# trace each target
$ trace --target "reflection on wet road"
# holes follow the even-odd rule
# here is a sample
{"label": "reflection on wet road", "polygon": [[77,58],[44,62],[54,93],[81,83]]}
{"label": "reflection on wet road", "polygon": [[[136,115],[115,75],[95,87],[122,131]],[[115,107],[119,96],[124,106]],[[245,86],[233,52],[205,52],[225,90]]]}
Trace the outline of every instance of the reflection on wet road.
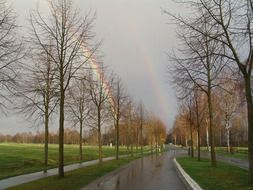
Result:
{"label": "reflection on wet road", "polygon": [[98,185],[96,188],[92,187],[91,189],[108,190],[185,190],[186,188],[177,175],[176,169],[173,164],[174,151],[172,152],[168,152],[158,156],[154,155],[153,156],[145,157],[134,162],[128,167],[122,171],[117,174],[112,176],[104,182]]}
{"label": "reflection on wet road", "polygon": [[118,178],[118,182],[116,186],[113,190],[166,190],[184,190],[185,187],[178,177],[176,171],[172,162],[172,153],[166,153],[159,156],[155,156],[155,155],[141,159],[140,159],[135,162],[125,170],[119,174]]}

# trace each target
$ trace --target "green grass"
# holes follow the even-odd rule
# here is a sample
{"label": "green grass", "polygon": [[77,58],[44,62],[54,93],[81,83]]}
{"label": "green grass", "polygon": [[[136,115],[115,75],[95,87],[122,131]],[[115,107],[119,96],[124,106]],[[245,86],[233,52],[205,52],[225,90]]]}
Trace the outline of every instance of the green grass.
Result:
{"label": "green grass", "polygon": [[216,152],[222,156],[227,157],[237,158],[245,160],[249,159],[248,158],[248,152],[247,154],[248,148],[244,147],[235,147],[233,148],[233,152],[229,154],[228,155],[227,148],[228,147],[216,147]]}
{"label": "green grass", "polygon": [[183,157],[181,158],[176,158],[179,163],[188,174],[205,190],[253,190],[253,186],[249,184],[249,173],[248,171],[235,166],[230,165],[219,161],[217,167],[211,167],[210,162],[208,159],[201,159],[203,160],[199,162],[194,158],[187,157]]}
{"label": "green grass", "polygon": [[[35,172],[36,171],[40,171],[44,169],[43,163],[44,159],[43,152],[44,154],[44,148],[43,144],[26,144],[4,143],[0,143],[0,179],[27,173]],[[64,145],[64,153],[65,165],[74,163],[79,162],[79,145]],[[83,149],[84,158],[83,161],[98,159],[98,146],[84,146]],[[49,164],[48,168],[52,168],[57,167],[58,159],[58,145],[52,145],[52,143],[49,147]],[[109,157],[115,155],[115,149],[104,145],[103,150],[103,157]],[[120,155],[128,154],[128,150],[124,147],[120,147]],[[141,151],[139,150],[134,149],[135,152]]]}
{"label": "green grass", "polygon": [[17,186],[12,188],[7,188],[10,190],[77,190],[98,178],[124,165],[125,165],[134,159],[135,158],[121,158],[123,159],[105,162],[101,165],[97,164],[97,165],[90,166],[79,169],[69,172],[65,173],[65,175],[64,179],[61,179],[56,176],[49,177],[29,183]]}
{"label": "green grass", "polygon": [[[248,159],[248,155],[247,152],[248,148],[244,147],[236,147],[234,148],[234,152],[229,154],[228,155],[227,148],[228,147],[216,147],[216,152],[217,154],[225,157],[238,158],[243,160],[247,160]],[[201,150],[205,152],[207,152],[207,148],[205,147],[201,147]]]}

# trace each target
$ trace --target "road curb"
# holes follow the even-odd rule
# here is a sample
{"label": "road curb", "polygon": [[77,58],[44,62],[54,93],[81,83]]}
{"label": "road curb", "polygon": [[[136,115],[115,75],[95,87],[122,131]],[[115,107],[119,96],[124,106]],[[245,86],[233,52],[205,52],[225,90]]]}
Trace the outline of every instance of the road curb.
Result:
{"label": "road curb", "polygon": [[203,190],[191,177],[187,174],[176,160],[176,157],[175,159],[174,157],[173,162],[175,166],[179,176],[185,185],[187,189],[188,190]]}

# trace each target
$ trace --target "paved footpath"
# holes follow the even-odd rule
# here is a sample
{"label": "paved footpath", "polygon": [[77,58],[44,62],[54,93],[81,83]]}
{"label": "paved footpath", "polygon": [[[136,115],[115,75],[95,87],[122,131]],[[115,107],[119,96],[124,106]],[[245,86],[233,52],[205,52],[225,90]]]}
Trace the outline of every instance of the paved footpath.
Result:
{"label": "paved footpath", "polygon": [[245,169],[249,170],[247,169],[249,169],[249,164],[248,160],[245,160],[237,158],[226,157],[218,155],[217,154],[217,159],[220,161],[226,162],[239,167]]}
{"label": "paved footpath", "polygon": [[[232,165],[234,165],[247,170],[249,169],[249,164],[248,160],[238,159],[240,158],[227,157],[217,154],[217,160],[220,161],[228,163]],[[205,152],[201,152],[201,156],[206,157],[208,157],[209,159],[210,155],[209,154]]]}
{"label": "paved footpath", "polygon": [[[29,174],[20,175],[15,177],[11,177],[6,179],[0,180],[0,190],[26,183],[36,180],[44,178],[50,176],[57,175],[58,173],[58,168],[53,168],[55,169],[50,169],[45,173],[42,171]],[[98,164],[99,162],[99,160],[92,160],[86,162],[68,165],[66,166],[64,166],[64,171],[66,172],[81,168],[92,165]],[[115,157],[107,157],[109,158],[104,158],[103,161],[115,160]]]}
{"label": "paved footpath", "polygon": [[158,156],[154,155],[145,157],[137,160],[133,162],[126,168],[117,172],[113,172],[95,181],[81,189],[82,190],[131,190],[186,190],[186,187],[178,176],[173,161],[174,156],[180,151],[170,151]]}

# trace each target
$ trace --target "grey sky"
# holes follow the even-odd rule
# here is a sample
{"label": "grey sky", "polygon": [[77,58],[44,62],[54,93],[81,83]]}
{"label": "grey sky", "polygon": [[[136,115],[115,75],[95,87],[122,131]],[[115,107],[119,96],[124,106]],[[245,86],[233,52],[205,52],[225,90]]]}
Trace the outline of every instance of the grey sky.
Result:
{"label": "grey sky", "polygon": [[[96,12],[97,17],[94,29],[97,35],[97,40],[104,40],[101,49],[104,55],[104,63],[121,76],[129,92],[137,102],[142,99],[146,107],[162,119],[168,127],[171,127],[174,118],[177,111],[177,102],[172,88],[168,81],[168,73],[165,71],[168,64],[168,58],[166,54],[175,44],[175,35],[172,26],[167,25],[168,19],[162,12],[160,8],[169,9],[173,9],[171,0],[73,0],[79,9],[84,13],[90,10]],[[13,6],[18,15],[19,25],[26,25],[29,14],[29,10],[35,7],[37,2],[39,3],[41,10],[47,11],[45,0],[8,0]],[[30,124],[23,121],[22,118],[15,116],[10,116],[6,118],[0,117],[0,132],[13,134],[18,131],[34,131],[35,129],[29,128]],[[57,121],[55,128],[57,128]]]}

